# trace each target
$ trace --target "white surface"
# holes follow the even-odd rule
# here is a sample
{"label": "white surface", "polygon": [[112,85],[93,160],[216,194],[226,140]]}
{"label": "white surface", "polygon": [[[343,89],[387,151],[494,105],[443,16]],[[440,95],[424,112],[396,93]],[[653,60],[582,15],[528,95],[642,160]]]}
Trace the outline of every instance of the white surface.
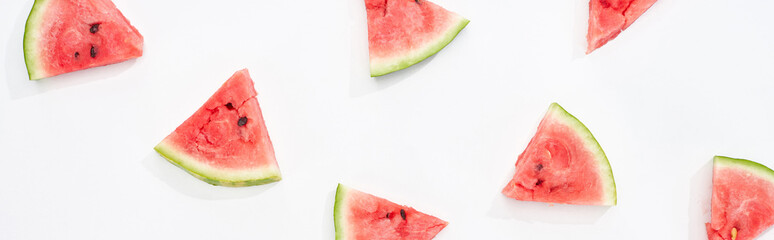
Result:
{"label": "white surface", "polygon": [[[718,154],[747,158],[774,167],[774,93],[774,18],[772,1],[660,1],[618,38],[590,55],[584,56],[587,1],[436,0],[440,4],[465,16],[472,21],[450,45],[434,57],[408,69],[377,79],[368,77],[365,12],[362,0],[328,1],[114,1],[145,37],[145,56],[136,60],[38,81],[28,81],[22,53],[23,26],[33,1],[0,0],[0,97],[0,239],[333,239],[332,207],[338,181],[449,220],[450,224],[436,239],[705,239],[704,224],[708,219],[712,156]],[[233,72],[246,66],[251,72],[284,179],[279,183],[247,188],[211,187],[162,160],[151,148],[196,110]],[[516,159],[531,138],[542,115],[552,101],[559,102],[591,129],[610,159],[618,188],[619,205],[611,208],[555,205],[521,202],[505,198],[499,192],[511,177]],[[760,239],[774,239],[771,231]]]}

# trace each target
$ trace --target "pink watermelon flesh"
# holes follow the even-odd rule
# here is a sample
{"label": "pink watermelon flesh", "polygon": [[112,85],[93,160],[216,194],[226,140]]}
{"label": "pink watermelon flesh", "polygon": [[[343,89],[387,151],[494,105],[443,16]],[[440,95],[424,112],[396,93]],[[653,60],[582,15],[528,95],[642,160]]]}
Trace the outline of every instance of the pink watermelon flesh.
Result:
{"label": "pink watermelon flesh", "polygon": [[617,36],[622,31],[626,29],[649,8],[657,1],[655,0],[590,0],[589,23],[587,37],[588,46],[587,49],[587,54],[602,46]]}
{"label": "pink watermelon flesh", "polygon": [[433,238],[449,223],[430,215],[425,214],[407,206],[403,206],[375,196],[338,184],[334,214],[337,240],[380,240],[405,239],[420,240]]}
{"label": "pink watermelon flesh", "polygon": [[261,184],[280,180],[279,168],[275,158],[273,147],[266,128],[252,80],[249,75],[248,71],[244,69],[237,72],[217,90],[209,100],[171,134],[162,141],[155,149],[173,163],[188,171],[195,176],[211,184],[229,186],[241,186]]}
{"label": "pink watermelon flesh", "polygon": [[537,132],[528,145],[524,152],[519,155],[516,165],[516,172],[511,180],[502,191],[504,195],[519,200],[570,204],[593,205],[616,205],[615,184],[610,166],[604,153],[592,135],[584,125],[554,102],[539,125]]}
{"label": "pink watermelon flesh", "polygon": [[754,239],[764,231],[774,224],[774,171],[762,165],[751,161],[717,156],[714,161],[713,180],[713,188],[711,204],[711,222],[706,224],[709,240],[747,240]]}
{"label": "pink watermelon flesh", "polygon": [[455,38],[458,33],[466,26],[469,21],[455,13],[449,11],[427,0],[365,0],[368,19],[368,27],[369,53],[372,76],[379,76],[405,68],[423,60],[439,51]]}
{"label": "pink watermelon flesh", "polygon": [[115,63],[142,56],[143,37],[128,21],[110,0],[36,0],[27,22],[25,31],[24,48],[26,62],[30,79],[38,79],[93,67]]}

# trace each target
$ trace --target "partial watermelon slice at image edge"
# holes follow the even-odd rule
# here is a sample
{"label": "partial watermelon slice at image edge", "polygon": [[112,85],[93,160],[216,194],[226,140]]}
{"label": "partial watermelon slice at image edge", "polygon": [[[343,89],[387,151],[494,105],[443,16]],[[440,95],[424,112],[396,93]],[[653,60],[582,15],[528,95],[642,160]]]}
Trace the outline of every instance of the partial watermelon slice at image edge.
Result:
{"label": "partial watermelon slice at image edge", "polygon": [[336,192],[334,210],[335,240],[373,239],[410,239],[419,240],[432,239],[447,226],[448,222],[427,214],[418,211],[408,206],[403,206],[385,199],[338,184]]}
{"label": "partial watermelon slice at image edge", "polygon": [[470,21],[454,12],[448,10],[428,0],[398,0],[394,1],[372,0],[364,0],[367,14],[370,71],[372,77],[380,76],[406,68],[424,60],[438,52],[450,43]]}
{"label": "partial watermelon slice at image edge", "polygon": [[372,59],[370,63],[371,67],[371,76],[374,77],[382,76],[393,72],[407,68],[432,56],[444,48],[455,39],[458,34],[469,24],[469,20],[457,15],[458,18],[451,20],[455,22],[447,29],[441,32],[434,42],[430,43],[425,47],[402,56],[395,57],[390,59]]}
{"label": "partial watermelon slice at image edge", "polygon": [[[143,37],[129,22],[110,0],[104,0],[88,2],[84,0],[67,1],[47,0],[35,0],[26,22],[23,43],[24,58],[30,80],[36,80],[85,69],[112,64],[140,57],[143,51]],[[97,31],[91,32],[90,24],[102,25],[97,27]],[[73,50],[65,55],[61,51]],[[80,53],[80,58],[74,55],[74,53]],[[108,30],[102,27],[109,25]],[[94,21],[89,23],[83,21]]]}
{"label": "partial watermelon slice at image edge", "polygon": [[[715,156],[713,160],[713,171],[712,218],[710,222],[705,224],[709,239],[716,240],[729,238],[739,240],[752,239],[756,237],[774,224],[774,170],[764,165],[750,160],[719,156]],[[713,229],[713,224],[721,224],[718,229]],[[732,185],[738,189],[728,189],[728,185]],[[735,195],[737,200],[731,200]],[[740,177],[743,182],[732,182],[739,181]],[[714,202],[718,199],[722,202]]]}
{"label": "partial watermelon slice at image edge", "polygon": [[[598,0],[590,0],[589,5],[589,12],[587,36],[587,47],[586,54],[589,54],[614,39],[631,25],[658,0],[622,0],[618,1]],[[624,2],[626,5],[619,5]]]}

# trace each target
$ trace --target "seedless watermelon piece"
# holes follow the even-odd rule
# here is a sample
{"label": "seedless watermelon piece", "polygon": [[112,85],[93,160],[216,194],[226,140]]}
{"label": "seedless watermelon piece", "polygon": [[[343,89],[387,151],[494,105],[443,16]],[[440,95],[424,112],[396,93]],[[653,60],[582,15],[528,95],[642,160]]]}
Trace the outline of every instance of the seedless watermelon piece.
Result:
{"label": "seedless watermelon piece", "polygon": [[622,31],[626,29],[649,8],[657,1],[655,0],[590,0],[589,23],[587,37],[588,46],[587,49],[587,54],[602,46],[617,36]]}
{"label": "seedless watermelon piece", "polygon": [[365,0],[368,21],[370,68],[372,77],[383,75],[406,68],[421,61],[438,52],[452,41],[456,36],[470,21],[457,14],[449,11],[427,0]]}
{"label": "seedless watermelon piece", "polygon": [[154,148],[170,162],[187,171],[194,176],[210,184],[226,186],[243,186],[256,185],[279,181],[281,177],[278,165],[275,159],[274,150],[265,125],[252,80],[249,75],[248,71],[244,69],[237,72],[218,89],[207,102],[173,132]]}
{"label": "seedless watermelon piece", "polygon": [[713,160],[713,188],[711,204],[711,222],[706,224],[709,240],[747,240],[754,239],[764,231],[774,224],[774,171],[764,165],[748,160],[717,156]]}
{"label": "seedless watermelon piece", "polygon": [[338,184],[334,209],[334,217],[336,236],[336,240],[395,240],[402,239],[421,240],[434,238],[441,230],[447,226],[448,222],[420,212],[410,207],[399,205],[382,198]]}
{"label": "seedless watermelon piece", "polygon": [[616,188],[611,167],[603,150],[586,126],[556,103],[553,103],[539,125],[536,133],[529,143],[526,149],[519,156],[516,165],[516,172],[512,179],[502,191],[504,195],[518,200],[587,205],[617,205]]}
{"label": "seedless watermelon piece", "polygon": [[34,80],[70,72],[119,62],[142,56],[143,36],[135,29],[110,0],[36,0],[26,23],[24,38],[24,51],[26,64],[30,79]]}

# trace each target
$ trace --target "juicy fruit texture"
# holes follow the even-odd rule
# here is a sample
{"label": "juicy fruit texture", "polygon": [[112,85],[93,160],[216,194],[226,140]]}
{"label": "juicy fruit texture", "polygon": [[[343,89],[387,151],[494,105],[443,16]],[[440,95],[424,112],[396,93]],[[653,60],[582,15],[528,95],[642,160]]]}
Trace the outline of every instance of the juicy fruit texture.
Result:
{"label": "juicy fruit texture", "polygon": [[142,56],[143,36],[135,29],[110,0],[36,0],[27,21],[24,38],[24,53],[29,76],[31,80],[39,79],[70,72],[119,62]]}
{"label": "juicy fruit texture", "polygon": [[649,8],[657,1],[655,0],[590,0],[589,7],[589,23],[587,37],[588,46],[587,49],[587,54],[602,46],[617,36],[622,31],[626,29]]}
{"label": "juicy fruit texture", "polygon": [[582,123],[557,104],[553,103],[539,125],[537,132],[528,145],[524,152],[519,155],[516,165],[516,172],[512,179],[502,191],[504,195],[518,200],[587,205],[616,205],[616,189],[612,171],[606,156],[594,137]]}
{"label": "juicy fruit texture", "polygon": [[403,69],[417,63],[438,52],[453,40],[456,36],[470,21],[429,1],[423,0],[365,0],[368,19],[369,49],[371,76],[379,76]]}
{"label": "juicy fruit texture", "polygon": [[338,184],[334,209],[334,220],[337,240],[378,240],[409,239],[416,240],[431,239],[447,226],[448,222],[420,212],[410,207],[402,206],[384,199]]}
{"label": "juicy fruit texture", "polygon": [[747,160],[716,156],[713,162],[713,188],[711,204],[711,222],[706,224],[709,240],[749,240],[755,238],[768,228],[774,224],[774,171],[763,165]]}
{"label": "juicy fruit texture", "polygon": [[275,159],[273,147],[266,128],[259,104],[256,97],[257,93],[247,70],[243,69],[237,72],[221,86],[209,100],[172,133],[156,146],[155,150],[172,163],[184,169],[194,176],[210,184],[226,186],[247,186],[279,181],[281,177],[278,165]]}

